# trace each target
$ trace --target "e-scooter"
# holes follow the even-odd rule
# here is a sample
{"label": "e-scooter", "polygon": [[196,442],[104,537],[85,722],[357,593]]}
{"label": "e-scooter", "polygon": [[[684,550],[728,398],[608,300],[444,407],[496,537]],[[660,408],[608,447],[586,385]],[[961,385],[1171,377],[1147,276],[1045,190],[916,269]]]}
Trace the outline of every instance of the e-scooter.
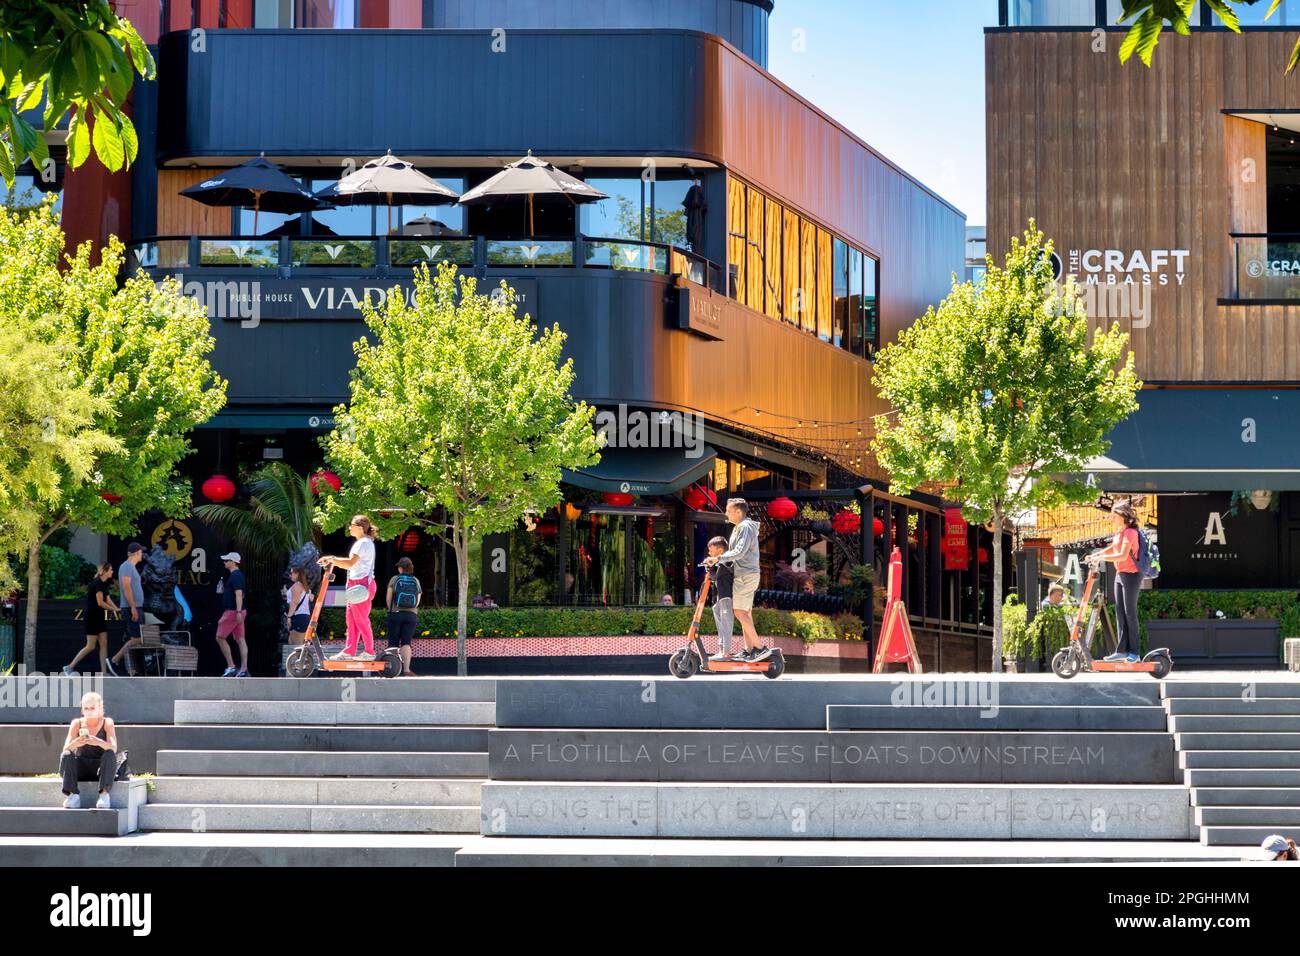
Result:
{"label": "e-scooter", "polygon": [[388,678],[397,677],[402,671],[403,667],[399,649],[389,647],[373,661],[336,661],[326,657],[318,635],[318,621],[334,571],[332,566],[323,569],[321,586],[313,606],[304,644],[290,653],[286,661],[286,671],[289,676],[299,678],[311,677],[318,668],[328,674],[337,673],[376,673]]}
{"label": "e-scooter", "polygon": [[708,572],[704,577],[684,646],[672,654],[669,661],[669,671],[674,676],[685,679],[697,673],[714,674],[762,674],[771,679],[779,678],[784,671],[784,658],[779,648],[774,648],[769,658],[759,661],[727,660],[710,660],[700,633],[700,623],[712,580],[712,573]]}
{"label": "e-scooter", "polygon": [[1157,679],[1164,678],[1173,667],[1172,657],[1168,648],[1151,649],[1139,662],[1095,660],[1088,651],[1100,620],[1107,635],[1117,647],[1118,642],[1106,610],[1105,587],[1098,586],[1099,574],[1099,561],[1088,561],[1090,568],[1079,609],[1072,626],[1069,644],[1054,655],[1051,662],[1052,671],[1063,679],[1071,678],[1080,672],[1145,672]]}

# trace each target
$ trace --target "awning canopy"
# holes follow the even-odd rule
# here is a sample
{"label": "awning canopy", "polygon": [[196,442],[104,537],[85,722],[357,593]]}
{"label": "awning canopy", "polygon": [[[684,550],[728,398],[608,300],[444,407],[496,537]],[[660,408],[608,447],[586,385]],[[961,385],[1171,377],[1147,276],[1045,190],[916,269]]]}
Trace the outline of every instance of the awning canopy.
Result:
{"label": "awning canopy", "polygon": [[1104,455],[1090,461],[1080,477],[1108,492],[1185,492],[1251,490],[1300,490],[1300,391],[1259,389],[1197,389],[1147,389],[1138,394],[1139,410],[1110,433],[1111,447]]}
{"label": "awning canopy", "polygon": [[198,427],[261,430],[284,430],[293,429],[330,430],[335,424],[333,406],[284,406],[266,405],[262,406],[229,406],[223,409],[212,418]]}
{"label": "awning canopy", "polygon": [[595,465],[585,469],[563,470],[563,480],[567,483],[599,492],[619,492],[640,495],[664,495],[676,492],[699,480],[712,470],[717,451],[705,444],[697,457],[687,457],[687,448],[606,448],[601,451],[601,460]]}

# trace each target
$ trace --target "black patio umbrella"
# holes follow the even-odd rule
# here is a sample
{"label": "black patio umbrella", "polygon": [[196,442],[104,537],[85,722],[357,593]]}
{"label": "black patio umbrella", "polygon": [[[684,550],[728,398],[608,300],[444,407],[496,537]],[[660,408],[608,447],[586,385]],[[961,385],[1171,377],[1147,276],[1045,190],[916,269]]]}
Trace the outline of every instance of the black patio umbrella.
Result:
{"label": "black patio umbrella", "polygon": [[311,192],[262,156],[221,172],[206,180],[181,191],[182,195],[207,205],[220,207],[253,206],[255,213],[254,233],[257,233],[257,219],[261,210],[279,213],[297,213],[329,208],[329,204],[316,198]]}
{"label": "black patio umbrella", "polygon": [[561,195],[574,204],[600,201],[609,197],[584,182],[533,156],[530,149],[527,156],[515,162],[507,164],[504,169],[460,197],[460,204],[488,204],[501,199],[526,198],[528,208],[530,237],[534,233],[533,208],[534,196]]}
{"label": "black patio umbrella", "polygon": [[426,215],[422,215],[403,224],[398,231],[404,236],[451,236],[460,234],[455,230],[450,228],[441,222]]}
{"label": "black patio umbrella", "polygon": [[[265,234],[265,238],[285,236],[295,237],[301,235],[302,215],[287,220],[279,226]],[[337,232],[325,224],[313,218],[308,224],[310,236],[324,236],[328,237],[337,236]]]}
{"label": "black patio umbrella", "polygon": [[456,203],[459,198],[457,193],[418,170],[411,163],[389,154],[367,162],[360,169],[316,192],[317,199],[336,205],[375,205],[386,204],[388,208],[388,232],[392,232],[391,209],[393,204],[443,205]]}

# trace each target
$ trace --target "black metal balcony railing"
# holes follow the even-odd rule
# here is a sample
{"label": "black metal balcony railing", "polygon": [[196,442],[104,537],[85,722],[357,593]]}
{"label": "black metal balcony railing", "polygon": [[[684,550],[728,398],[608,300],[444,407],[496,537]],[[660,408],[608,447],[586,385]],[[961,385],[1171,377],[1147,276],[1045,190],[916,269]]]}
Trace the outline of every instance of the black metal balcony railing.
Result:
{"label": "black metal balcony railing", "polygon": [[1233,280],[1227,298],[1241,300],[1296,300],[1300,305],[1300,233],[1230,233],[1233,255]]}
{"label": "black metal balcony railing", "polygon": [[434,267],[446,261],[484,276],[489,269],[603,269],[680,276],[720,293],[724,292],[723,270],[710,260],[668,244],[643,241],[580,236],[574,239],[490,239],[482,236],[352,237],[160,236],[133,241],[128,247],[129,269],[204,271],[270,273],[286,278],[327,272],[346,276],[407,277],[410,269],[423,263]]}

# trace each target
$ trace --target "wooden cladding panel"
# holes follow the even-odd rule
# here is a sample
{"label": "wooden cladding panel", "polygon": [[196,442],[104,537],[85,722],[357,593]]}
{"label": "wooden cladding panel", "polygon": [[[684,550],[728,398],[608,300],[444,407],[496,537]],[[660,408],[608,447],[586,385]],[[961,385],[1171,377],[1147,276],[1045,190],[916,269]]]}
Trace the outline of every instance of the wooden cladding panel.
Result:
{"label": "wooden cladding panel", "polygon": [[180,195],[180,191],[198,183],[219,170],[209,169],[175,169],[166,168],[158,170],[158,192],[157,227],[159,235],[228,235],[231,230],[231,209],[227,207],[210,207],[184,196]]}
{"label": "wooden cladding panel", "polygon": [[[1170,36],[1162,43],[1149,70],[1136,61],[1122,67],[1117,58],[1118,33],[1107,33],[1107,50],[1095,52],[1093,35],[1088,31],[994,32],[986,34],[988,249],[999,260],[1032,216],[1054,243],[1069,270],[1071,250],[1112,249],[1124,252],[1184,249],[1190,251],[1182,285],[1168,267],[1169,285],[1151,285],[1149,324],[1128,315],[1117,320],[1128,331],[1140,375],[1149,381],[1300,381],[1300,306],[1218,306],[1233,288],[1234,255],[1229,231],[1267,231],[1263,125],[1221,112],[1300,109],[1300,77],[1282,75],[1296,33],[1290,32],[1197,32],[1190,38]],[[1255,159],[1257,183],[1241,182],[1241,159]]]}

